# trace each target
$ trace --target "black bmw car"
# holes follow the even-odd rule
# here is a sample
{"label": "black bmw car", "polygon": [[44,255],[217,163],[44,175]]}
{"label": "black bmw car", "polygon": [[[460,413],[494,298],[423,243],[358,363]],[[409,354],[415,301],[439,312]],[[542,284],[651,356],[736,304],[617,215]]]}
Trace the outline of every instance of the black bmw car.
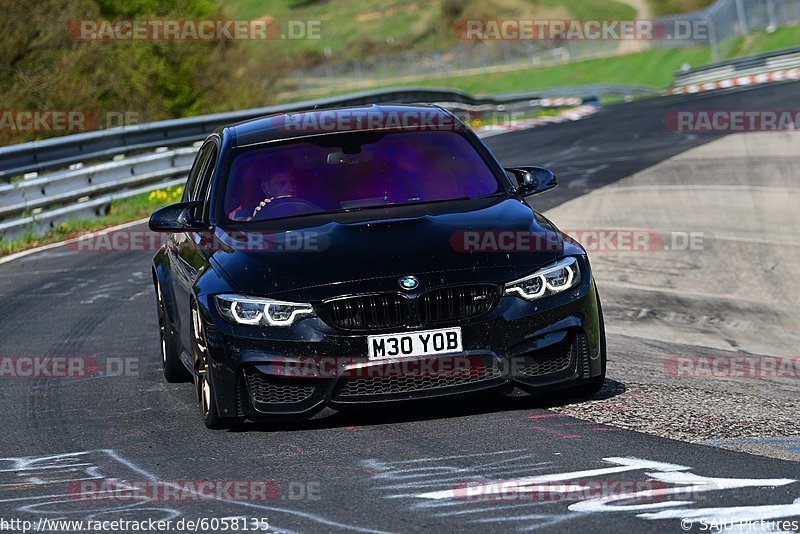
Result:
{"label": "black bmw car", "polygon": [[528,198],[556,186],[554,173],[539,167],[503,168],[477,136],[452,113],[435,106],[370,106],[270,116],[218,129],[202,144],[188,178],[182,202],[154,212],[149,228],[169,233],[153,264],[164,374],[168,381],[193,381],[206,427],[217,428],[241,419],[309,418],[326,407],[341,409],[357,404],[407,400],[492,391],[502,394],[551,392],[566,389],[577,395],[592,395],[603,385],[606,362],[605,336],[600,301],[585,250],[532,207]]}

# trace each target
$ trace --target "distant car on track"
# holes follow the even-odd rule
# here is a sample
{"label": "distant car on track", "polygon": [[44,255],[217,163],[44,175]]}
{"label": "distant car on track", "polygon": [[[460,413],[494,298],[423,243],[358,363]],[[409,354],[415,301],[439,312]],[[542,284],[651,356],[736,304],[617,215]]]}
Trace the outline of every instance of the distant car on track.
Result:
{"label": "distant car on track", "polygon": [[556,187],[555,174],[539,166],[503,169],[480,139],[453,114],[436,106],[368,106],[270,116],[218,129],[203,142],[188,177],[182,202],[160,209],[150,217],[151,230],[170,233],[152,261],[164,374],[170,382],[193,381],[206,426],[217,429],[234,421],[310,417],[323,409],[488,391],[537,393],[566,389],[578,395],[591,395],[601,387],[605,376],[606,350],[601,306],[585,250],[529,205],[527,197]]}

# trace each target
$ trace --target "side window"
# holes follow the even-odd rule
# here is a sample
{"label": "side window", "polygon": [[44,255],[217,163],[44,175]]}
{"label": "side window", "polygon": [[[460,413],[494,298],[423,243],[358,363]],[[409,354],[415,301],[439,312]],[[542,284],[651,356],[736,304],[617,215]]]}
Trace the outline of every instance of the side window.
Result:
{"label": "side window", "polygon": [[205,200],[214,170],[216,163],[217,150],[215,145],[212,142],[209,146],[209,150],[195,187],[191,195],[191,200]]}
{"label": "side window", "polygon": [[193,197],[192,193],[196,190],[199,178],[211,151],[214,146],[214,142],[206,142],[198,152],[191,169],[185,187],[182,198],[184,202],[192,199]]}
{"label": "side window", "polygon": [[201,173],[198,181],[197,188],[192,198],[194,200],[203,200],[204,202],[202,217],[204,221],[209,221],[209,204],[208,199],[216,164],[218,151],[216,145],[212,144],[212,148],[206,164]]}

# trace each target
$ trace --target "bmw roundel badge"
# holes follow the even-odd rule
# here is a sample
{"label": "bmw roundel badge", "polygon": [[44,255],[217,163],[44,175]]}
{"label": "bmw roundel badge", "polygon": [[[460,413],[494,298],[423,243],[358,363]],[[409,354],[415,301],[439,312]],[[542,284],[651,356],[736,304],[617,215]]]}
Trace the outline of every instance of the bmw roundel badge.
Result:
{"label": "bmw roundel badge", "polygon": [[416,289],[420,283],[418,279],[413,276],[409,275],[403,277],[399,280],[399,284],[403,289],[410,290]]}

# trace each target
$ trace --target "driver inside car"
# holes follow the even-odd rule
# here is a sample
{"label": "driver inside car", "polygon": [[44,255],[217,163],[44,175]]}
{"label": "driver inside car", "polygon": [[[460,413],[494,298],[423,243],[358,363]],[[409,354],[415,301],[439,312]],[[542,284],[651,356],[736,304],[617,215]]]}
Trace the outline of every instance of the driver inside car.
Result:
{"label": "driver inside car", "polygon": [[260,180],[260,189],[264,197],[254,209],[252,213],[246,220],[249,221],[254,219],[258,216],[259,212],[272,202],[278,199],[285,198],[291,198],[295,196],[295,186],[293,173],[287,167],[280,167],[273,170],[267,174],[263,175]]}
{"label": "driver inside car", "polygon": [[267,205],[280,198],[291,198],[295,196],[296,189],[294,177],[290,168],[284,165],[277,165],[266,168],[261,162],[250,162],[241,169],[241,178],[237,179],[238,189],[237,195],[238,199],[236,207],[228,211],[229,219],[236,221],[252,221]]}

